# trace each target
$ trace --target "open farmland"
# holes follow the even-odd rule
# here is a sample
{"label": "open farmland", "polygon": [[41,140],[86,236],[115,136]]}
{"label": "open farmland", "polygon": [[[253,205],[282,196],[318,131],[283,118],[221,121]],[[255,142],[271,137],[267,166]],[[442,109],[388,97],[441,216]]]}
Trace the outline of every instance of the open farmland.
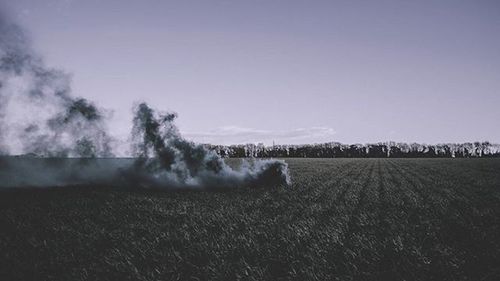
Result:
{"label": "open farmland", "polygon": [[85,187],[24,190],[5,190],[0,193],[0,280],[261,280],[500,280],[500,159],[288,159],[293,185],[289,188],[168,192],[145,190],[120,190],[103,187]]}

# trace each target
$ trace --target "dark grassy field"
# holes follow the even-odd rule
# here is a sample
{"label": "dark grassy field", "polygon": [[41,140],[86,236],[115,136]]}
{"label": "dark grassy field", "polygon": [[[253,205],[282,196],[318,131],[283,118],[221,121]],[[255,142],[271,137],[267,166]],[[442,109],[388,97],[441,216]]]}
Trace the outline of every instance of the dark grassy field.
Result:
{"label": "dark grassy field", "polygon": [[47,189],[43,190],[9,190],[0,192],[0,280],[290,280],[500,280],[500,159],[288,159],[294,186],[289,189],[252,189],[225,191],[201,191],[171,192],[118,190],[100,187]]}

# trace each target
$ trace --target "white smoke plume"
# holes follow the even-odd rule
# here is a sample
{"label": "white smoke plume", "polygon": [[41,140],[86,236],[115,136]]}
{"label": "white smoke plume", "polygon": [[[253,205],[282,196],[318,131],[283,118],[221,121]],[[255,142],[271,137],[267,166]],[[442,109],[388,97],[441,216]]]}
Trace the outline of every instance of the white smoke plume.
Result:
{"label": "white smoke plume", "polygon": [[67,157],[110,157],[110,139],[106,132],[104,125],[104,114],[93,103],[82,98],[76,98],[71,95],[69,75],[56,69],[48,68],[40,57],[32,49],[28,38],[19,26],[9,21],[6,16],[0,12],[0,151],[4,154],[30,154],[38,156]]}
{"label": "white smoke plume", "polygon": [[47,67],[39,55],[32,50],[29,40],[19,26],[11,22],[0,11],[0,155],[20,155],[45,158],[26,158],[0,157],[0,187],[31,187],[94,184],[158,188],[220,188],[252,186],[290,185],[287,163],[279,160],[258,160],[243,163],[239,169],[232,169],[216,153],[182,138],[174,124],[175,114],[157,114],[144,103],[137,105],[133,122],[132,137],[136,159],[105,159],[113,156],[111,149],[111,139],[106,130],[106,113],[84,98],[76,98],[71,95],[70,78],[66,73]]}

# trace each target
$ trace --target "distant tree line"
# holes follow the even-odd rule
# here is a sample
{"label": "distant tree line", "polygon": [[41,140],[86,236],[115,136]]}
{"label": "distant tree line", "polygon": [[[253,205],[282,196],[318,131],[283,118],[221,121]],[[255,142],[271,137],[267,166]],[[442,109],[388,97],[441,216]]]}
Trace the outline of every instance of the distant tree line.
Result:
{"label": "distant tree line", "polygon": [[205,146],[223,157],[238,158],[254,157],[261,158],[269,157],[318,158],[421,158],[460,158],[483,157],[500,157],[500,145],[487,142],[461,143],[450,143],[433,145],[413,143],[409,144],[405,143],[388,142],[369,144],[344,144],[336,142],[329,143],[296,145],[277,145],[267,146],[260,144],[228,145],[230,146],[205,144]]}

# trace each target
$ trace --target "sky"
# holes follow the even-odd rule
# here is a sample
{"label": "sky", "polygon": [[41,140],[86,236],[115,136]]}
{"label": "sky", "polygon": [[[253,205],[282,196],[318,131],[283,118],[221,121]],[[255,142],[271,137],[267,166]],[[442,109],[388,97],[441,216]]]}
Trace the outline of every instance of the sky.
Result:
{"label": "sky", "polygon": [[27,29],[35,47],[49,65],[71,73],[74,95],[91,99],[114,113],[109,121],[110,130],[116,137],[125,137],[131,131],[132,105],[144,100],[154,108],[177,112],[180,131],[187,138],[197,142],[220,144],[249,143],[287,143],[292,144],[322,142],[364,143],[383,141],[397,141],[430,143],[482,141],[500,142],[500,2],[479,0],[461,1],[363,1],[249,0],[245,1],[75,0],[0,0],[10,14]]}

